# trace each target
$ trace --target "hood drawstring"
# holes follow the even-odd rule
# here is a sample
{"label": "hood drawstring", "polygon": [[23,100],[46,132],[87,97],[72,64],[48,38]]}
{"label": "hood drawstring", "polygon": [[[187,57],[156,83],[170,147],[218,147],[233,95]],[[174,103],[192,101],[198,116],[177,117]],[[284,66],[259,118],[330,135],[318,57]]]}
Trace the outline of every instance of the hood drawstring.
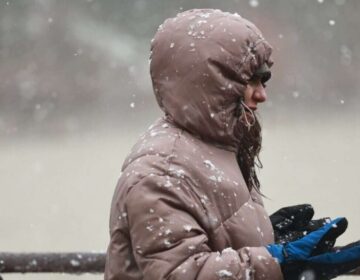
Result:
{"label": "hood drawstring", "polygon": [[[256,123],[256,119],[254,114],[252,110],[244,103],[245,102],[241,100],[241,103],[242,107],[241,105],[242,114],[244,117],[246,125],[248,129],[249,131],[251,127]],[[252,123],[250,123],[247,117],[246,113],[246,109],[251,113],[252,117]]]}

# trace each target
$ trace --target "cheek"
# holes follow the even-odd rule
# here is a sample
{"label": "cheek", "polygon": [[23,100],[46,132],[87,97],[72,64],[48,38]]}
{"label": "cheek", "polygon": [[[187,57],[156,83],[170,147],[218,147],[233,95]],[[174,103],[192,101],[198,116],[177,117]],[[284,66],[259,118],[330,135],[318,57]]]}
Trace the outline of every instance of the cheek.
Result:
{"label": "cheek", "polygon": [[249,86],[247,86],[244,92],[244,101],[246,105],[248,105],[252,98],[253,92],[252,88]]}

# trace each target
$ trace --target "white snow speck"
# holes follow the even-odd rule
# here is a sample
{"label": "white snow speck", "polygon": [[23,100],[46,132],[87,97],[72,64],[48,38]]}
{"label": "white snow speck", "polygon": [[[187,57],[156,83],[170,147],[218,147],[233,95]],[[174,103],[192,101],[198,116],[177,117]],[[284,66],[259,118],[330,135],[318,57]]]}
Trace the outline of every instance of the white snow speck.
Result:
{"label": "white snow speck", "polygon": [[175,45],[176,44],[172,42],[170,45],[170,48],[173,48]]}
{"label": "white snow speck", "polygon": [[179,178],[184,178],[185,172],[183,169],[169,169],[170,173],[173,174]]}
{"label": "white snow speck", "polygon": [[320,4],[324,2],[324,0],[318,0],[318,4],[319,2]]}
{"label": "white snow speck", "polygon": [[256,7],[260,6],[259,5],[259,4],[258,0],[250,0],[249,3],[250,6],[255,8]]}
{"label": "white snow speck", "polygon": [[298,98],[300,94],[299,93],[298,91],[294,91],[292,94],[294,98]]}
{"label": "white snow speck", "polygon": [[133,101],[131,104],[130,102],[130,106],[131,108],[135,108],[135,103]]}
{"label": "white snow speck", "polygon": [[224,249],[223,249],[221,253],[224,254],[238,254],[233,248],[229,247]]}
{"label": "white snow speck", "polygon": [[222,177],[221,176],[217,176],[213,175],[209,177],[209,179],[215,182],[220,182],[218,183],[222,182]]}
{"label": "white snow speck", "polygon": [[344,104],[345,102],[342,98],[340,101],[341,104]]}
{"label": "white snow speck", "polygon": [[253,205],[252,206],[249,202],[245,202],[247,203],[244,203],[244,206],[249,208],[253,210],[255,209]]}
{"label": "white snow speck", "polygon": [[150,134],[151,137],[153,137],[159,134],[166,134],[166,132],[164,131],[151,131]]}
{"label": "white snow speck", "polygon": [[329,24],[330,26],[334,26],[335,24],[335,20],[329,20]]}
{"label": "white snow speck", "polygon": [[166,240],[165,238],[164,243],[166,247],[170,247],[171,246],[171,242],[167,239]]}
{"label": "white snow speck", "polygon": [[150,208],[149,211],[150,213],[154,213],[155,212],[154,209]]}
{"label": "white snow speck", "polygon": [[233,275],[232,272],[231,272],[227,270],[223,269],[223,270],[218,271],[217,274],[219,277],[231,277]]}
{"label": "white snow speck", "polygon": [[207,167],[211,169],[211,170],[215,170],[216,168],[214,164],[209,160],[204,160],[203,162],[206,166]]}
{"label": "white snow speck", "polygon": [[164,185],[164,187],[168,187],[166,188],[173,186],[173,184],[168,180],[167,180]]}
{"label": "white snow speck", "polygon": [[217,177],[214,175],[213,175],[209,177],[209,179],[215,182],[217,182]]}
{"label": "white snow speck", "polygon": [[184,225],[183,227],[186,232],[190,232],[192,228],[192,226],[190,225]]}
{"label": "white snow speck", "polygon": [[144,252],[140,249],[137,249],[136,252],[140,255],[144,254],[142,253]]}
{"label": "white snow speck", "polygon": [[77,260],[72,259],[71,261],[70,259],[70,264],[75,267],[80,266],[80,262]]}
{"label": "white snow speck", "polygon": [[340,49],[341,55],[341,60],[342,64],[347,65],[347,66],[351,65],[352,61],[352,51],[346,45],[342,45]]}
{"label": "white snow speck", "polygon": [[210,17],[210,13],[203,13],[199,15],[201,18],[209,18]]}
{"label": "white snow speck", "polygon": [[256,257],[259,259],[257,260],[263,261],[261,260],[266,260],[266,257],[260,255]]}

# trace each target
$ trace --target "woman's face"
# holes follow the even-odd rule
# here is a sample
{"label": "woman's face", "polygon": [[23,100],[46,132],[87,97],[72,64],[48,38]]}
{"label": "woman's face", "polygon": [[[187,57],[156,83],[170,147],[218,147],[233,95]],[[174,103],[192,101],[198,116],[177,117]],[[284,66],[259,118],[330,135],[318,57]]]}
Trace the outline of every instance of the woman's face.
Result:
{"label": "woman's face", "polygon": [[245,105],[249,107],[251,110],[255,111],[257,108],[258,103],[266,102],[267,96],[265,89],[265,85],[260,77],[256,77],[252,79],[251,79],[247,85],[247,86],[244,93],[244,101]]}

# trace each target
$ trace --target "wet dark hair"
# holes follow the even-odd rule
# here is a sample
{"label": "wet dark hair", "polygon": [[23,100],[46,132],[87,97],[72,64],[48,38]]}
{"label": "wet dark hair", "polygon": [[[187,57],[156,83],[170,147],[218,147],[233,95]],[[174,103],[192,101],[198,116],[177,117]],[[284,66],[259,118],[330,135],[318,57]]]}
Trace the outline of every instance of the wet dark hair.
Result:
{"label": "wet dark hair", "polygon": [[[238,104],[235,116],[239,119],[238,124],[235,130],[235,135],[238,139],[240,143],[237,153],[237,161],[245,181],[250,192],[254,188],[259,194],[263,195],[260,191],[260,182],[257,175],[256,168],[261,169],[263,166],[259,156],[262,145],[262,141],[261,126],[258,118],[255,113],[244,103],[244,98],[243,96],[238,99]],[[271,78],[271,72],[267,63],[263,63],[254,73],[250,80],[255,80],[259,79],[263,85]],[[249,123],[249,117],[251,120]]]}
{"label": "wet dark hair", "polygon": [[[255,118],[253,123],[251,125],[243,119],[246,118],[245,114],[249,114],[249,112],[245,110],[242,110],[242,114],[240,115],[238,124],[236,128],[236,137],[238,137],[240,144],[237,153],[237,161],[245,181],[250,192],[253,188],[260,193],[260,183],[257,175],[256,168],[262,168],[263,166],[260,160],[259,155],[262,145],[261,126],[257,116],[252,111],[252,117]],[[241,103],[239,106],[243,106]]]}

